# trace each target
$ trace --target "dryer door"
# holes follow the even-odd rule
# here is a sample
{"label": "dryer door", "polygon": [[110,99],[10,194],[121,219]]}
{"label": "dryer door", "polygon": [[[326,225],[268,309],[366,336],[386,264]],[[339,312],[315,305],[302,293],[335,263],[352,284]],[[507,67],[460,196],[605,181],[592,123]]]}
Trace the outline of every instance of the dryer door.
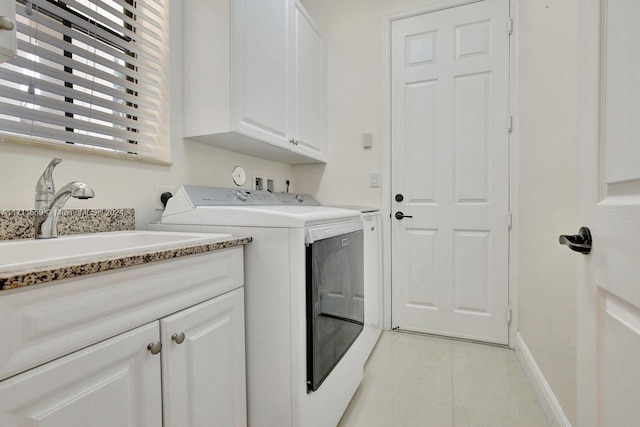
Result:
{"label": "dryer door", "polygon": [[307,313],[307,382],[309,391],[316,391],[351,346],[363,329],[364,317],[363,230],[358,230],[317,240],[307,244],[306,263],[307,287],[306,291]]}

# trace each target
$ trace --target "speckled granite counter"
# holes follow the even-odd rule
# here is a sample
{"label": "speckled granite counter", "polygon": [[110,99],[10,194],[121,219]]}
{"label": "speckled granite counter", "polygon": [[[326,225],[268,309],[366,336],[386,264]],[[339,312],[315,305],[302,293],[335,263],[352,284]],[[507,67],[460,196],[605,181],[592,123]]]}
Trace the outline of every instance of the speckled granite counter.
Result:
{"label": "speckled granite counter", "polygon": [[[61,211],[58,224],[59,235],[69,235],[102,232],[122,231],[135,229],[135,209],[65,209]],[[30,239],[34,237],[34,223],[38,210],[0,210],[0,240]]]}
{"label": "speckled granite counter", "polygon": [[98,256],[93,259],[89,258],[79,262],[52,264],[31,269],[0,272],[0,296],[4,290],[15,289],[50,282],[55,280],[64,279],[126,267],[144,264],[151,262],[167,260],[174,258],[230,248],[247,244],[253,241],[251,237],[238,238],[234,237],[221,238],[211,237],[210,241],[200,242],[198,244],[166,246],[156,250],[148,250],[136,252],[129,252],[125,254],[106,258]]}

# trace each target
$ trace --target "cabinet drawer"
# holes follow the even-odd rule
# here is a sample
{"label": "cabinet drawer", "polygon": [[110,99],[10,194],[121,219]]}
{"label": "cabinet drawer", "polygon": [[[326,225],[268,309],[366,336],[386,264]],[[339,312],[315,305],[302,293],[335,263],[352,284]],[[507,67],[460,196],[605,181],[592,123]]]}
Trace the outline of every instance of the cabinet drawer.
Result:
{"label": "cabinet drawer", "polygon": [[131,329],[242,286],[243,282],[243,247],[228,249],[116,270],[54,282],[50,285],[17,291],[0,297],[0,321],[3,344],[0,348],[0,380]]}

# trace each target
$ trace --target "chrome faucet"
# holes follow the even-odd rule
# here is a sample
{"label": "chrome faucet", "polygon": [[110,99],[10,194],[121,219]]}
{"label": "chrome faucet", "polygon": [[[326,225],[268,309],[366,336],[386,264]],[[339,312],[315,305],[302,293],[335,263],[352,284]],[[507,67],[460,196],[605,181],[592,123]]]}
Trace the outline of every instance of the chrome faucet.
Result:
{"label": "chrome faucet", "polygon": [[37,182],[35,190],[35,209],[39,210],[47,208],[53,200],[55,193],[55,188],[53,180],[53,171],[57,165],[64,161],[60,158],[53,158]]}
{"label": "chrome faucet", "polygon": [[90,187],[83,183],[75,181],[68,183],[56,193],[52,175],[55,167],[63,160],[59,158],[54,158],[47,167],[42,175],[36,184],[35,205],[37,211],[35,222],[35,238],[40,239],[57,238],[58,234],[57,226],[60,213],[70,197],[81,199],[89,199],[94,197],[94,192]]}

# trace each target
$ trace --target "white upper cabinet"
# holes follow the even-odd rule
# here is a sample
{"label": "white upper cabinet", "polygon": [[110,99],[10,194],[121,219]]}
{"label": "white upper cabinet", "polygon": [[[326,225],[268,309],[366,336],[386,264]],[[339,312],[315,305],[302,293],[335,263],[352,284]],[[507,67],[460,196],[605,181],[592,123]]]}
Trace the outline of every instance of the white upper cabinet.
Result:
{"label": "white upper cabinet", "polygon": [[289,91],[288,82],[290,78],[288,71],[288,33],[287,28],[289,12],[288,1],[258,0],[234,0],[233,7],[232,31],[233,36],[232,53],[233,86],[232,113],[234,130],[239,133],[289,150],[288,126],[289,116],[287,97]]}
{"label": "white upper cabinet", "polygon": [[292,115],[293,119],[290,134],[295,135],[294,150],[308,157],[319,159],[324,159],[326,154],[325,137],[325,98],[326,94],[325,73],[325,54],[324,39],[321,32],[300,2],[296,0],[293,9],[292,29],[293,39],[292,81],[294,89],[291,94]]}
{"label": "white upper cabinet", "polygon": [[183,45],[184,137],[205,143],[271,160],[293,164],[326,162],[325,116],[325,48],[323,35],[301,4],[294,0],[191,0],[183,3]]}

